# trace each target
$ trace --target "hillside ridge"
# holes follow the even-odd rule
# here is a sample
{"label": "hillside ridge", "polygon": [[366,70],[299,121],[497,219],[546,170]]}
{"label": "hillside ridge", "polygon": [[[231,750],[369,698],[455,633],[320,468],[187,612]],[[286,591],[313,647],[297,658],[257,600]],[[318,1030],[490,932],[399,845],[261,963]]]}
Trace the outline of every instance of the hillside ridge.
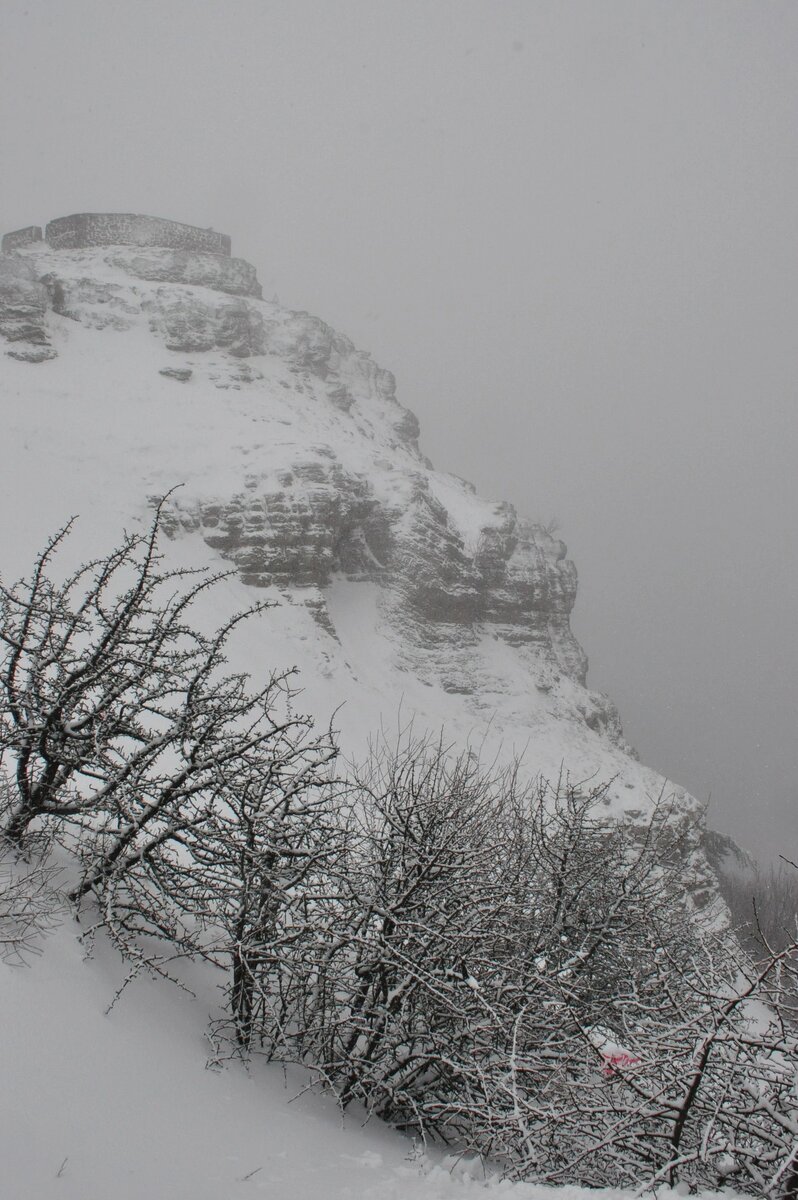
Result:
{"label": "hillside ridge", "polygon": [[[239,580],[226,601],[244,607],[263,594],[280,601],[280,610],[253,626],[241,658],[249,670],[272,655],[299,663],[310,708],[324,718],[340,705],[343,736],[361,744],[378,725],[408,718],[495,757],[524,755],[533,773],[612,781],[606,805],[617,818],[644,824],[658,795],[672,795],[676,820],[701,824],[701,807],[690,795],[639,764],[624,740],[617,711],[609,698],[586,689],[587,657],[569,627],[578,579],[563,542],[504,502],[486,500],[459,477],[435,471],[419,449],[419,422],[398,397],[395,377],[322,319],[261,298],[253,266],[222,254],[170,247],[110,244],[58,248],[38,239],[0,254],[0,357],[9,428],[6,487],[31,493],[17,447],[34,447],[38,474],[45,472],[49,487],[28,502],[29,546],[45,533],[44,511],[52,513],[50,529],[73,511],[85,511],[85,495],[101,494],[103,511],[90,513],[85,534],[140,518],[148,500],[181,483],[166,516],[174,554],[188,562],[227,560]],[[692,865],[696,894],[714,894],[712,875],[699,849]],[[23,529],[10,541],[22,546]]]}

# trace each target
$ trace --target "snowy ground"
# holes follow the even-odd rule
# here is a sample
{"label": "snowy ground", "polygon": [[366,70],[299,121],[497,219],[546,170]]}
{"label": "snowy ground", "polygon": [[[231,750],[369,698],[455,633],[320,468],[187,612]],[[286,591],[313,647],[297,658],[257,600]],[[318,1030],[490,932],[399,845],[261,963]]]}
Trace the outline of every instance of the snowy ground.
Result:
{"label": "snowy ground", "polygon": [[238,1063],[221,1070],[208,1069],[207,1020],[215,1005],[214,978],[199,972],[191,982],[198,989],[195,1000],[164,982],[137,980],[129,986],[109,1014],[105,1012],[122,977],[116,957],[104,946],[86,961],[70,918],[43,943],[44,953],[25,968],[0,964],[0,1027],[2,1031],[2,1090],[0,1094],[0,1196],[5,1200],[233,1200],[259,1196],[283,1200],[475,1200],[479,1196],[526,1200],[629,1200],[630,1192],[545,1188],[485,1178],[480,1165],[434,1155],[414,1160],[412,1143],[373,1120],[363,1128],[356,1113],[344,1120],[331,1100],[308,1093],[295,1098],[302,1081],[284,1078],[281,1069],[259,1064],[248,1072]]}

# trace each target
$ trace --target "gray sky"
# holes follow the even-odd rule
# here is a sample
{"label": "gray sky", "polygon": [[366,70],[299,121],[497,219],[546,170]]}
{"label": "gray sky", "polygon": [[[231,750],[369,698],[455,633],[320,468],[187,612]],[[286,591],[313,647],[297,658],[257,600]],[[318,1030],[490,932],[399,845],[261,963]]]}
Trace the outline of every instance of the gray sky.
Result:
{"label": "gray sky", "polygon": [[0,223],[5,230],[82,210],[141,211],[230,232],[235,252],[257,264],[266,294],[323,316],[398,375],[400,396],[422,420],[422,445],[437,466],[470,477],[485,494],[512,500],[523,513],[558,524],[580,571],[581,588],[574,624],[591,657],[590,684],[613,695],[642,757],[712,803],[712,821],[762,853],[772,846],[798,857],[798,544],[795,533],[798,378],[798,3],[787,0],[11,0],[0,2]]}

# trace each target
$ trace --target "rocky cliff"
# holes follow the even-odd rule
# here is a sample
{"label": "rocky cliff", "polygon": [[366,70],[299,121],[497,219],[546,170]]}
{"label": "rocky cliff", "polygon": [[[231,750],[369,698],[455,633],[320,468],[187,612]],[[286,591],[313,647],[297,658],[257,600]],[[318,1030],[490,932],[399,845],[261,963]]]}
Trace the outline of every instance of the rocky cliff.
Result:
{"label": "rocky cliff", "polygon": [[[391,592],[412,637],[430,648],[449,641],[461,649],[473,644],[486,627],[510,645],[532,649],[542,663],[584,684],[587,660],[570,631],[569,616],[576,596],[576,573],[563,544],[540,527],[519,519],[511,505],[480,501],[469,484],[434,473],[419,453],[417,418],[397,401],[395,378],[319,319],[260,301],[254,269],[240,260],[196,252],[167,249],[54,250],[41,243],[0,257],[0,327],[11,355],[36,363],[56,355],[48,331],[48,312],[90,327],[123,330],[142,320],[171,355],[162,373],[180,382],[206,383],[217,389],[269,391],[262,363],[283,367],[278,387],[316,402],[325,420],[327,436],[307,442],[296,455],[250,454],[236,493],[175,505],[180,526],[200,531],[207,544],[235,563],[245,584],[325,589],[335,575],[378,582]],[[354,463],[348,444],[366,434],[370,461]],[[457,671],[445,683],[452,691],[473,691],[465,674]]]}
{"label": "rocky cliff", "polygon": [[[274,654],[301,661],[310,701],[318,711],[345,702],[350,734],[393,718],[399,708],[431,727],[444,725],[454,740],[489,744],[491,753],[525,753],[533,770],[611,781],[607,803],[620,818],[640,822],[667,783],[637,763],[625,744],[613,703],[585,687],[587,661],[569,626],[578,581],[563,543],[504,503],[481,499],[467,482],[435,471],[418,449],[418,420],[398,399],[394,377],[321,319],[262,300],[254,269],[242,260],[197,250],[122,244],[59,249],[37,239],[0,255],[0,328],[7,427],[36,442],[37,464],[48,472],[53,523],[92,492],[105,513],[127,520],[146,498],[182,483],[171,504],[168,527],[176,548],[199,545],[235,566],[240,598],[263,593],[282,602],[268,634],[259,624],[245,653],[250,670]],[[674,788],[676,819],[692,820],[699,810],[693,798]],[[5,487],[30,488],[17,457],[8,464]],[[699,856],[694,864],[698,890],[712,883]]]}

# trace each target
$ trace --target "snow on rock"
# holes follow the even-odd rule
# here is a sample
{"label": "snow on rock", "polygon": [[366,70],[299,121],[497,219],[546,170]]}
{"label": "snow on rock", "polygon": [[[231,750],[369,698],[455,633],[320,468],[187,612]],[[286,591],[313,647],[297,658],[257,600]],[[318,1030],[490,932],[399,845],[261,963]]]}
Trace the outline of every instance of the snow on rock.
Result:
{"label": "snow on rock", "polygon": [[[675,789],[636,761],[625,742],[613,703],[585,686],[587,658],[569,628],[578,579],[562,542],[505,503],[487,501],[457,477],[436,473],[418,449],[418,420],[397,400],[395,377],[322,320],[260,299],[253,268],[235,259],[188,249],[105,245],[60,249],[37,240],[0,255],[0,368],[5,436],[0,454],[5,511],[16,514],[0,533],[0,569],[11,576],[26,569],[36,548],[73,513],[82,514],[71,552],[85,559],[110,548],[123,526],[147,519],[148,502],[180,483],[169,510],[170,558],[233,567],[237,575],[206,602],[210,621],[268,595],[281,606],[249,623],[233,650],[243,667],[256,673],[297,663],[310,710],[325,722],[335,709],[346,749],[357,753],[375,728],[415,719],[417,728],[444,729],[449,742],[481,748],[487,757],[522,755],[531,774],[608,783],[607,814],[643,824],[655,798]],[[698,849],[690,865],[694,893],[710,897],[714,882]],[[697,801],[677,791],[675,821],[701,817]]]}
{"label": "snow on rock", "polygon": [[48,343],[45,320],[49,297],[46,286],[38,280],[36,272],[30,264],[16,256],[1,254],[0,259],[0,334],[10,345],[7,352],[11,357],[31,362],[40,362],[55,356],[55,352]]}
{"label": "snow on rock", "polygon": [[244,260],[193,250],[136,248],[118,248],[108,259],[128,274],[144,280],[198,285],[233,294],[261,298],[262,291],[253,266]]}
{"label": "snow on rock", "polygon": [[[606,815],[641,826],[662,791],[674,798],[674,822],[701,820],[698,803],[638,762],[625,743],[613,704],[585,687],[586,657],[569,629],[577,576],[561,542],[505,504],[485,501],[460,479],[435,472],[418,450],[418,420],[397,400],[395,378],[322,320],[260,299],[254,269],[238,260],[187,249],[103,245],[58,250],[37,239],[0,254],[0,401],[2,405],[0,571],[6,579],[26,573],[38,548],[75,513],[81,517],[58,559],[64,571],[113,548],[121,532],[150,522],[152,500],[179,484],[169,508],[167,565],[233,569],[233,574],[199,599],[195,619],[211,628],[260,599],[276,603],[238,628],[230,646],[230,666],[262,680],[272,668],[299,666],[303,706],[326,724],[333,712],[344,750],[357,755],[377,728],[443,731],[448,743],[481,751],[489,762],[521,754],[529,774],[607,784]],[[68,921],[29,970],[0,965],[0,1017],[5,1035],[0,1113],[1,1194],[23,1200],[224,1199],[241,1195],[419,1200],[491,1194],[517,1200],[620,1200],[623,1194],[515,1185],[484,1177],[478,1163],[418,1157],[407,1143],[373,1122],[365,1129],[316,1096],[287,1103],[300,1085],[263,1066],[207,1071],[205,1029],[218,1000],[203,977],[194,1003],[175,990],[137,980],[107,1017],[119,970],[102,948],[86,965]],[[710,899],[716,889],[696,837],[684,869],[695,898]]]}

